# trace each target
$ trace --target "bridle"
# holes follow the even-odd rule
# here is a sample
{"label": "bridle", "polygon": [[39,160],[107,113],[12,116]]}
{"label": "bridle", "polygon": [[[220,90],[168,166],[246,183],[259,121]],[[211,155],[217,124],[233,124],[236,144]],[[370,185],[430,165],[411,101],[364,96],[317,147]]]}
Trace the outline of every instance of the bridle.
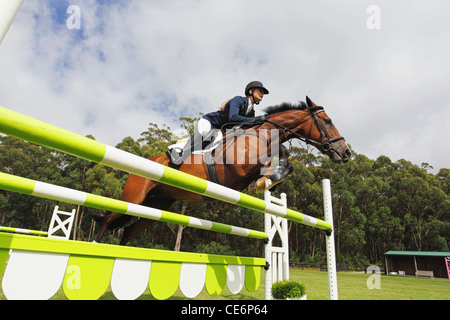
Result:
{"label": "bridle", "polygon": [[[307,110],[309,111],[311,116],[313,120],[307,136],[305,137],[277,123],[267,119],[258,123],[261,125],[266,122],[271,124],[281,129],[285,132],[289,132],[296,138],[304,142],[304,143],[316,146],[324,152],[330,152],[335,153],[341,148],[345,141],[345,137],[337,137],[331,138],[318,119],[317,115],[324,112],[324,108],[320,106],[309,107],[303,102],[302,102]],[[266,140],[266,139],[256,134],[250,134],[241,129],[242,126],[247,125],[255,125],[254,121],[249,123],[228,123],[222,126],[221,130],[224,131],[225,126],[234,125],[238,126],[234,128],[233,137],[237,137],[244,134],[251,135],[255,135],[261,139]],[[312,140],[310,137],[314,123],[318,129],[322,139],[322,143]],[[337,148],[333,148],[331,144],[337,141],[342,141]],[[224,135],[224,141],[230,137]]]}
{"label": "bridle", "polygon": [[[338,137],[330,138],[327,132],[323,127],[318,118],[317,115],[324,112],[324,108],[317,106],[318,107],[308,108],[308,109],[320,133],[323,142],[320,146],[324,152],[330,152],[330,151],[334,153],[338,151],[345,142],[345,137]],[[313,125],[312,123],[309,131],[306,143],[313,144],[309,141],[311,141],[310,136]],[[343,140],[336,149],[331,146],[332,143]],[[315,141],[312,142],[316,143]],[[315,109],[315,111],[312,110]]]}
{"label": "bridle", "polygon": [[[331,138],[318,119],[317,115],[324,112],[324,108],[320,106],[316,106],[314,107],[307,107],[313,120],[307,136],[305,137],[293,131],[270,120],[266,120],[266,122],[270,123],[280,128],[286,132],[287,131],[294,135],[298,139],[308,144],[314,145],[319,147],[323,152],[329,152],[336,153],[341,147],[345,141],[345,137],[337,137]],[[311,139],[310,137],[314,124],[315,124],[321,136],[323,142],[319,143]],[[332,143],[343,140],[336,149],[331,146]]]}

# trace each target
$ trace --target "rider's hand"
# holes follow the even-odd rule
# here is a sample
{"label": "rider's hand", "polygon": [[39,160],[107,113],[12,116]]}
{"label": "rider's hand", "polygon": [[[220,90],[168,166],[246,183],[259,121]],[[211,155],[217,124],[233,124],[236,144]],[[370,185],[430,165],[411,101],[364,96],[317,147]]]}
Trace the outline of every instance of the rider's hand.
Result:
{"label": "rider's hand", "polygon": [[266,115],[259,116],[254,118],[253,122],[257,123],[261,122],[265,122],[269,117],[269,115],[265,114]]}

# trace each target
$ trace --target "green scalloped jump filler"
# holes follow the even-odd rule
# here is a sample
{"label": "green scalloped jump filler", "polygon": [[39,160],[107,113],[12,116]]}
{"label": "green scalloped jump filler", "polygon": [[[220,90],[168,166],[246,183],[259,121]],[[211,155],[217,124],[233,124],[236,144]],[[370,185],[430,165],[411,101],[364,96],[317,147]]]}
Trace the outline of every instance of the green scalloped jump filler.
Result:
{"label": "green scalloped jump filler", "polygon": [[115,259],[111,258],[87,256],[75,255],[71,255],[67,267],[65,276],[63,282],[63,289],[66,296],[69,300],[98,300],[105,292],[109,286]]}
{"label": "green scalloped jump filler", "polygon": [[255,292],[258,288],[260,284],[261,274],[261,268],[259,267],[251,266],[247,265],[245,268],[245,285],[248,291],[251,292]]}
{"label": "green scalloped jump filler", "polygon": [[6,265],[6,261],[7,261],[9,257],[9,253],[11,251],[8,249],[0,249],[0,278],[2,277],[4,270],[4,269]]}
{"label": "green scalloped jump filler", "polygon": [[153,296],[154,297],[159,300],[164,300],[170,298],[176,291],[179,285],[181,269],[182,264],[174,262],[165,262],[153,261],[152,264],[150,273],[149,284],[150,291]]}
{"label": "green scalloped jump filler", "polygon": [[226,286],[227,278],[227,265],[215,264],[208,264],[206,272],[205,285],[208,293],[212,296],[216,296],[220,294]]}

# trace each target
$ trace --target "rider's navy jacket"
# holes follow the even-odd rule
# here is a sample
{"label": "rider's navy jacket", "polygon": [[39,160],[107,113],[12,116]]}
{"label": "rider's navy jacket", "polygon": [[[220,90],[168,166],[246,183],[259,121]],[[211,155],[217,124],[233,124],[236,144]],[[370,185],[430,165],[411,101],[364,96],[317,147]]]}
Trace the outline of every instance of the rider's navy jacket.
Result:
{"label": "rider's navy jacket", "polygon": [[223,125],[228,123],[235,122],[253,122],[255,115],[254,109],[246,115],[247,110],[249,102],[249,98],[247,97],[236,96],[227,103],[223,111],[221,110],[204,115],[203,118],[207,120],[211,123],[212,127],[217,129],[221,129]]}

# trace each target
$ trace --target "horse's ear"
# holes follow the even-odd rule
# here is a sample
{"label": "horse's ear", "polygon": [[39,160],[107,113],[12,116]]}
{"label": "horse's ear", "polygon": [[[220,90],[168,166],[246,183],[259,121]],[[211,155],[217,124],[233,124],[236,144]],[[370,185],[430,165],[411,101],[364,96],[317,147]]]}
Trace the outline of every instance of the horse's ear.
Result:
{"label": "horse's ear", "polygon": [[307,96],[306,95],[306,99],[308,107],[314,107],[317,105]]}

